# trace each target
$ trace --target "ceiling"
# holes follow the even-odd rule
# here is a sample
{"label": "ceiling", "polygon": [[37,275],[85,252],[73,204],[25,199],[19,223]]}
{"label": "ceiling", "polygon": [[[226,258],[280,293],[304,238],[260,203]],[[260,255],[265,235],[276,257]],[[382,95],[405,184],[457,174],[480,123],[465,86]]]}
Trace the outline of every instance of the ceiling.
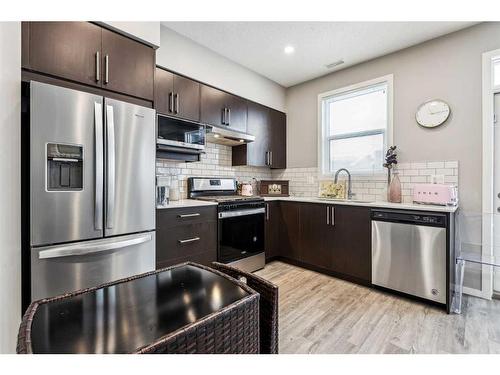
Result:
{"label": "ceiling", "polygon": [[[405,48],[472,25],[474,22],[162,22],[163,25],[220,54],[276,82],[285,87],[289,87],[302,82]],[[326,65],[339,60],[344,60],[343,64],[329,70]],[[295,53],[285,55],[284,48],[289,45],[295,47]]]}

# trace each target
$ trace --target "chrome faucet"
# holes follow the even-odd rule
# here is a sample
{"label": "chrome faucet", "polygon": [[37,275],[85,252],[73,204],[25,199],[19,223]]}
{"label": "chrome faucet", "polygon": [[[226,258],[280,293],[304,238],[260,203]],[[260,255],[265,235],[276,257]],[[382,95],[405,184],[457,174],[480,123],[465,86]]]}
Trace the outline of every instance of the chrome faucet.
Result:
{"label": "chrome faucet", "polygon": [[347,199],[352,199],[354,195],[352,192],[351,185],[351,175],[349,171],[345,168],[340,168],[342,169],[337,170],[335,174],[334,181],[335,185],[338,181],[338,176],[340,172],[344,171],[347,173],[348,177],[348,184]]}

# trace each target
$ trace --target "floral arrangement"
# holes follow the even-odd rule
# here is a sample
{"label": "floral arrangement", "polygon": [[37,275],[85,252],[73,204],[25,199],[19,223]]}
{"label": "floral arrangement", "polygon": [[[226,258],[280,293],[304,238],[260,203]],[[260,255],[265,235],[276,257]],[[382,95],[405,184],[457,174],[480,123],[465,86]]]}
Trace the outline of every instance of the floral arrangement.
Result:
{"label": "floral arrangement", "polygon": [[398,162],[397,159],[397,146],[390,146],[386,153],[385,160],[385,164],[384,162],[383,166],[388,169],[388,183],[390,183],[391,179],[391,169],[395,168]]}

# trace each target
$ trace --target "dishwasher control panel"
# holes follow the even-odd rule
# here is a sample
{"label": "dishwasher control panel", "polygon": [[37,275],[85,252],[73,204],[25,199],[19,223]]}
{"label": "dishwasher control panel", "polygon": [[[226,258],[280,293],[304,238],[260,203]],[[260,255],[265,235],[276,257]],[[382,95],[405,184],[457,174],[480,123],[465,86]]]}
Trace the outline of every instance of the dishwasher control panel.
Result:
{"label": "dishwasher control panel", "polygon": [[417,212],[394,210],[372,210],[372,215],[371,213],[372,220],[376,220],[396,222],[416,224],[417,225],[429,225],[441,227],[446,227],[446,216],[441,214],[430,214]]}

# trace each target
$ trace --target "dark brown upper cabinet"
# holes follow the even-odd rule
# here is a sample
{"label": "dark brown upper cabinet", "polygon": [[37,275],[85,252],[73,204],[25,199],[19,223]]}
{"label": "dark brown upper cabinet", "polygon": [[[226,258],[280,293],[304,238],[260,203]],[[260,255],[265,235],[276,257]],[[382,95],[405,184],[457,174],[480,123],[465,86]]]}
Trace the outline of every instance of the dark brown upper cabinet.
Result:
{"label": "dark brown upper cabinet", "polygon": [[208,124],[213,125],[219,126],[226,125],[226,108],[225,104],[226,100],[226,93],[220,90],[202,84],[200,89],[201,95],[201,103],[200,110],[201,122]]}
{"label": "dark brown upper cabinet", "polygon": [[235,166],[243,165],[260,167],[263,166],[269,166],[270,157],[269,156],[271,133],[269,117],[269,108],[259,104],[248,101],[248,109],[247,132],[255,136],[255,141],[240,146],[232,147],[232,165]]}
{"label": "dark brown upper cabinet", "polygon": [[152,101],[154,93],[154,77],[155,53],[153,49],[140,43],[91,23],[85,22],[25,22],[22,28],[22,68],[83,84],[102,88],[123,94]]}
{"label": "dark brown upper cabinet", "polygon": [[201,118],[201,122],[212,125],[219,126],[227,126],[234,130],[245,132],[247,131],[247,109],[246,100],[236,96],[206,85],[201,85],[201,108],[200,112]]}
{"label": "dark brown upper cabinet", "polygon": [[[101,73],[99,68],[101,52],[101,41],[102,27],[86,22],[30,22],[23,27],[23,32],[29,33],[28,37],[22,35],[30,46],[23,48],[23,67],[62,78],[94,86],[101,86]],[[28,58],[24,57],[24,52],[29,52]]]}
{"label": "dark brown upper cabinet", "polygon": [[155,53],[153,49],[145,45],[106,29],[102,29],[102,62],[103,88],[126,94],[151,100],[154,98],[154,81]]}
{"label": "dark brown upper cabinet", "polygon": [[244,145],[233,147],[232,152],[232,162],[233,166],[243,165],[254,166],[267,166],[271,168],[282,169],[286,168],[286,114],[249,101],[248,104],[248,111],[247,132],[255,136],[255,141]]}
{"label": "dark brown upper cabinet", "polygon": [[228,124],[231,129],[243,132],[247,132],[247,101],[244,99],[237,96],[231,94],[227,94],[227,105],[228,113],[227,120]]}
{"label": "dark brown upper cabinet", "polygon": [[197,122],[200,121],[200,84],[195,81],[179,75],[170,72],[160,68],[156,68],[155,85],[155,108],[158,113],[181,118]]}
{"label": "dark brown upper cabinet", "polygon": [[270,121],[270,162],[269,164],[271,168],[280,169],[286,168],[286,114],[282,112],[272,109],[270,109],[269,117]]}

